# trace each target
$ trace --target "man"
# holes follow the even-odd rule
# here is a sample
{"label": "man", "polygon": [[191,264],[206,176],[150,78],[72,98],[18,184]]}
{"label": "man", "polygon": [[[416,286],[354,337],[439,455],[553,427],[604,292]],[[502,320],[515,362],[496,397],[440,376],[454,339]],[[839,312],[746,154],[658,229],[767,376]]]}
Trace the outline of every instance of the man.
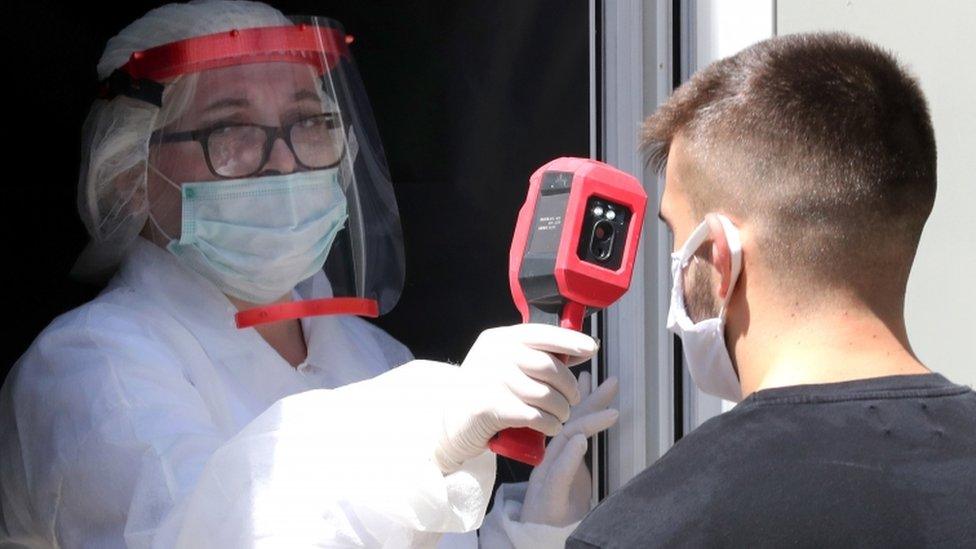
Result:
{"label": "man", "polygon": [[936,147],[926,103],[918,85],[887,52],[844,33],[775,37],[709,66],[683,85],[646,123],[644,139],[654,165],[667,168],[660,215],[675,236],[674,279],[669,327],[681,337],[690,372],[703,390],[741,403],[679,441],[666,455],[591,512],[570,538],[567,547],[729,546],[976,546],[976,393],[929,371],[915,356],[908,341],[903,314],[906,284],[924,223],[933,205],[936,187]]}

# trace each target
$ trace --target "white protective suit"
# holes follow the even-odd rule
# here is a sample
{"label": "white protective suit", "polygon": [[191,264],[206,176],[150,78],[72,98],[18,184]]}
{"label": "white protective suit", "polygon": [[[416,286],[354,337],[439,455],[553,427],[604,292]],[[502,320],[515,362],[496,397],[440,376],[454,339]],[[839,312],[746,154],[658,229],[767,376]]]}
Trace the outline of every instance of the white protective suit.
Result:
{"label": "white protective suit", "polygon": [[[182,266],[173,255],[139,238],[118,273],[100,297],[54,320],[18,362],[0,393],[0,545],[39,547],[248,547],[408,547],[474,547],[495,474],[495,456],[489,452],[467,462],[461,470],[444,477],[430,458],[430,444],[406,435],[428,420],[428,411],[413,401],[375,403],[375,376],[412,359],[407,349],[381,330],[356,317],[316,317],[301,320],[309,352],[306,362],[294,369],[252,329],[238,330],[234,323],[235,308],[212,284]],[[558,528],[516,522],[523,485],[498,491],[514,495],[513,501],[498,501],[483,530],[482,546],[560,547],[576,524]],[[327,282],[321,272],[295,289],[300,297]],[[429,363],[431,370],[453,366]],[[418,388],[403,387],[405,396]]]}

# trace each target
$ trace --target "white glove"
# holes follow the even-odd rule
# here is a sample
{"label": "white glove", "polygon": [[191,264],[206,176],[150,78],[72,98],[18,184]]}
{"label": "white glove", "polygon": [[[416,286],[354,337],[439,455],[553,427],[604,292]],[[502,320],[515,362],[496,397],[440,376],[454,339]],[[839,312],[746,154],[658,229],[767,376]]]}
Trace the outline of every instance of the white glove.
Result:
{"label": "white glove", "polygon": [[[558,435],[564,422],[569,419],[572,406],[580,401],[580,392],[575,378],[567,366],[584,362],[594,355],[599,346],[592,338],[579,332],[543,324],[522,324],[513,326],[486,330],[478,338],[459,369],[457,378],[445,389],[451,391],[449,404],[444,411],[442,436],[435,452],[436,462],[443,473],[448,474],[459,469],[464,462],[483,453],[492,437],[501,430],[514,427],[528,427],[550,436]],[[565,363],[552,355],[566,356]]]}
{"label": "white glove", "polygon": [[566,526],[582,519],[590,508],[592,489],[590,473],[583,460],[587,447],[587,439],[613,425],[619,416],[618,410],[608,407],[617,394],[618,383],[615,377],[608,378],[590,395],[590,373],[582,372],[579,380],[582,402],[572,408],[571,417],[562,430],[547,446],[545,458],[531,473],[521,511],[521,522],[543,524],[554,526]]}

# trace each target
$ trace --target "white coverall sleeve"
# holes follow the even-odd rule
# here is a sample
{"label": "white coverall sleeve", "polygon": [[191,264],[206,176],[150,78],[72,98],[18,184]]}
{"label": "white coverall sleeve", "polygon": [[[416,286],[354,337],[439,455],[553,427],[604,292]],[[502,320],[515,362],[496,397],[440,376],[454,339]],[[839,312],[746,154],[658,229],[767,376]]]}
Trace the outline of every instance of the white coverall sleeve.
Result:
{"label": "white coverall sleeve", "polygon": [[[442,476],[429,454],[433,447],[423,426],[431,424],[431,408],[415,405],[417,394],[399,399],[376,378],[333,390],[311,391],[283,398],[228,441],[197,391],[183,374],[173,353],[154,333],[154,327],[112,320],[111,315],[94,325],[84,321],[55,322],[22,359],[0,397],[0,412],[8,416],[0,433],[3,454],[0,534],[18,543],[66,547],[132,547],[433,546],[442,532],[470,531],[480,526],[494,477],[494,456],[486,452],[452,475]],[[433,381],[444,364],[425,365]],[[92,314],[92,306],[78,314]]]}
{"label": "white coverall sleeve", "polygon": [[430,439],[417,435],[416,422],[433,424],[436,420],[405,400],[373,398],[374,379],[332,390],[309,391],[280,400],[212,456],[180,517],[178,545],[207,547],[256,545],[271,547],[340,546],[378,546],[391,547],[434,546],[440,533],[472,531],[481,524],[494,476],[494,455],[487,452],[465,464],[463,469],[445,478],[432,460]]}
{"label": "white coverall sleeve", "polygon": [[518,521],[528,482],[501,484],[495,494],[493,510],[488,514],[479,532],[479,546],[484,549],[563,549],[568,538],[581,521],[562,527],[522,522]]}

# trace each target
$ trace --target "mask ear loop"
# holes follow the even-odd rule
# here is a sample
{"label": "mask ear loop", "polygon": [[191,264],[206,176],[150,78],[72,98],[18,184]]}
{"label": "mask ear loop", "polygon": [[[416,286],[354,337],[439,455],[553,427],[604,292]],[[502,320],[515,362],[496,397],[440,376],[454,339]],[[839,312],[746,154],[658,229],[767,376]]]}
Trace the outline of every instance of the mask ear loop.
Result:
{"label": "mask ear loop", "polygon": [[[150,204],[148,210],[149,210],[148,217],[151,224],[151,230],[155,230],[162,234],[167,241],[170,242],[175,241],[160,225],[153,214],[152,204]],[[182,196],[182,192],[181,187],[174,182],[151,163],[147,161],[147,167],[153,171],[168,184],[176,189],[178,193]]]}
{"label": "mask ear loop", "polygon": [[703,221],[694,229],[680,249],[676,254],[680,262],[680,269],[683,270],[689,265],[692,258],[697,250],[707,238],[708,234],[708,229],[707,222]]}
{"label": "mask ear loop", "polygon": [[[730,273],[731,277],[728,291],[723,299],[718,318],[724,318],[726,309],[740,274],[742,264],[741,251],[741,241],[738,230],[732,222],[725,216],[721,214],[716,214],[723,228],[730,251],[731,269]],[[680,262],[678,271],[675,276],[679,276],[689,264],[695,252],[708,238],[708,223],[704,221],[697,226],[678,252],[674,254]]]}
{"label": "mask ear loop", "polygon": [[[158,131],[170,121],[174,120],[179,115],[185,113],[189,99],[195,91],[196,74],[178,74],[170,80],[166,80],[162,94],[162,101],[154,116],[151,128]],[[150,231],[159,233],[170,243],[177,239],[172,238],[161,226],[153,213],[153,205],[148,203],[148,218],[151,224]],[[178,192],[182,199],[182,187],[164,174],[152,163],[151,159],[146,157],[147,173],[150,169]],[[152,132],[148,138],[152,140]],[[147,188],[148,186],[148,172],[147,174]],[[148,187],[147,189],[147,202],[148,200]]]}
{"label": "mask ear loop", "polygon": [[723,228],[730,251],[730,258],[731,266],[729,287],[724,297],[720,311],[720,318],[724,318],[726,309],[736,285],[738,278],[741,273],[742,261],[742,251],[740,235],[737,227],[725,216],[721,214],[716,214]]}

